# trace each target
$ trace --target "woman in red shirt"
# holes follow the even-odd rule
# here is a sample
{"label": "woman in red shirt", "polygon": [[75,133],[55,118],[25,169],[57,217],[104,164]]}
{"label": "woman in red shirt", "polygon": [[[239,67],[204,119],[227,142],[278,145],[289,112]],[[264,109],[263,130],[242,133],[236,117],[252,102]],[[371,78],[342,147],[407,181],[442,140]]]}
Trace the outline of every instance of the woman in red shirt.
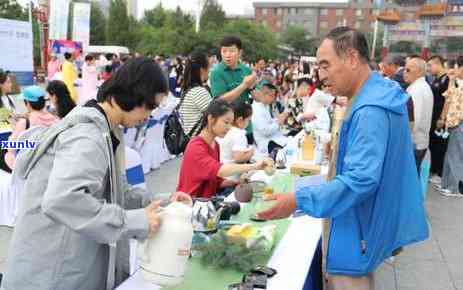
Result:
{"label": "woman in red shirt", "polygon": [[215,140],[217,136],[223,138],[232,126],[234,119],[234,113],[230,104],[223,100],[218,99],[213,101],[205,112],[203,117],[201,130],[199,135],[191,139],[185,151],[181,167],[177,190],[188,194],[193,197],[198,197],[209,198],[213,196],[222,188],[233,186],[232,181],[223,180],[224,178],[254,170],[261,170],[268,166],[274,165],[271,160],[266,159],[254,164],[220,164],[220,151],[218,143]]}

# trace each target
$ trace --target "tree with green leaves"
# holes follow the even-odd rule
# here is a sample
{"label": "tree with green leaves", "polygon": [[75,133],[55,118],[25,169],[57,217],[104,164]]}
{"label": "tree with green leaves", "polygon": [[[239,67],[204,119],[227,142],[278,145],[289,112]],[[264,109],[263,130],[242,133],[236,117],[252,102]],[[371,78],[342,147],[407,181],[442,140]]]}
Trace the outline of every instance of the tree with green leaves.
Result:
{"label": "tree with green leaves", "polygon": [[306,55],[314,55],[316,51],[318,40],[314,38],[311,38],[310,34],[301,26],[289,26],[286,30],[281,36],[281,42],[291,47],[295,50],[297,54]]}
{"label": "tree with green leaves", "polygon": [[33,43],[33,60],[35,65],[39,65],[41,62],[41,56],[40,37],[40,26],[36,18],[32,17],[32,23]]}
{"label": "tree with green leaves", "polygon": [[206,0],[203,7],[200,20],[200,25],[201,29],[215,28],[216,29],[224,26],[226,20],[225,13],[220,4],[215,0]]}
{"label": "tree with green leaves", "polygon": [[106,45],[106,19],[100,7],[99,3],[93,1],[91,2],[90,27],[90,45]]}
{"label": "tree with green leaves", "polygon": [[15,0],[0,0],[0,18],[3,18],[15,20],[20,20],[27,21],[28,19],[28,10],[23,7]]}
{"label": "tree with green leaves", "polygon": [[[277,47],[278,43],[274,34],[265,27],[261,25],[251,21],[243,19],[239,19],[227,23],[223,29],[223,33],[220,38],[225,34],[230,35],[230,34],[239,36],[243,45],[243,58],[249,61],[255,61],[259,58],[264,58],[266,59],[275,58],[277,54]],[[218,40],[216,44],[218,46]]]}
{"label": "tree with green leaves", "polygon": [[133,47],[133,43],[131,43],[132,38],[130,34],[130,21],[129,17],[127,13],[127,8],[125,0],[112,0],[110,5],[109,16],[107,26],[106,43],[112,45],[118,45],[130,47]]}
{"label": "tree with green leaves", "polygon": [[444,42],[444,43],[446,47],[449,52],[459,52],[463,46],[463,37],[447,37]]}
{"label": "tree with green leaves", "polygon": [[150,25],[155,28],[161,28],[165,23],[167,16],[167,12],[163,7],[161,1],[157,6],[152,9],[144,11],[144,16],[142,20],[143,23]]}
{"label": "tree with green leaves", "polygon": [[158,54],[162,53],[167,54],[187,54],[192,51],[198,38],[194,31],[194,23],[193,19],[190,15],[186,14],[178,7],[175,11],[171,10],[164,10],[159,4],[155,9],[146,12],[141,24],[139,41],[136,49],[145,54]]}
{"label": "tree with green leaves", "polygon": [[420,47],[417,43],[410,41],[399,41],[390,45],[390,51],[393,52],[405,54],[418,54],[420,51]]}

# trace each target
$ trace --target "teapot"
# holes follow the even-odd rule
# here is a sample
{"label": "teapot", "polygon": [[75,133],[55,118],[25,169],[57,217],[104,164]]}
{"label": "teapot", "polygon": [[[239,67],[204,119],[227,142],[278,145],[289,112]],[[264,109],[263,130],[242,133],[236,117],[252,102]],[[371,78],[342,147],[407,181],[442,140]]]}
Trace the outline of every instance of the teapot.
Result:
{"label": "teapot", "polygon": [[240,210],[239,203],[235,202],[224,202],[222,198],[215,198],[210,199],[204,198],[198,198],[194,200],[192,219],[193,228],[195,232],[212,233],[217,231],[217,227],[221,219],[229,219],[231,215],[237,214]]}
{"label": "teapot", "polygon": [[161,286],[175,286],[180,284],[183,280],[187,262],[190,254],[191,245],[193,234],[193,229],[191,221],[192,211],[191,207],[183,203],[177,202],[173,202],[161,210],[159,214],[162,220],[161,226],[156,234],[138,245],[138,256],[141,273],[144,279],[154,284]]}

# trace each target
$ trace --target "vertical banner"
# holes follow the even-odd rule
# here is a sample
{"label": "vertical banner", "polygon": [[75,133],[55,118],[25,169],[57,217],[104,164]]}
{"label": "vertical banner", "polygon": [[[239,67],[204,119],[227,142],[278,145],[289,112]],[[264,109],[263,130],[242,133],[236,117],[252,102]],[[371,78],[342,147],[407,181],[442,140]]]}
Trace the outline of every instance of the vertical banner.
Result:
{"label": "vertical banner", "polygon": [[72,32],[73,30],[72,40],[77,41],[82,43],[84,47],[88,47],[90,40],[90,11],[91,7],[90,3],[83,3],[75,2],[73,5],[73,23]]}
{"label": "vertical banner", "polygon": [[12,72],[16,75],[18,83],[21,85],[33,85],[33,43],[32,26],[30,22],[2,19],[0,17],[0,43],[2,43],[0,57],[0,68],[4,70],[8,70]]}
{"label": "vertical banner", "polygon": [[50,0],[49,3],[50,7],[49,24],[49,39],[63,39],[63,40],[67,39],[68,25],[69,12],[70,0]]}

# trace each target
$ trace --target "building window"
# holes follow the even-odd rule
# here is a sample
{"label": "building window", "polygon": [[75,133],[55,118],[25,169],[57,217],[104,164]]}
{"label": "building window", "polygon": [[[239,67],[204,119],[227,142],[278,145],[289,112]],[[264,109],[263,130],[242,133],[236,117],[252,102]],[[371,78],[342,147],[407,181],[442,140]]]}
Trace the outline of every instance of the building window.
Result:
{"label": "building window", "polygon": [[266,16],[268,12],[267,8],[262,8],[262,15]]}
{"label": "building window", "polygon": [[304,14],[307,15],[311,15],[312,13],[311,14],[311,9],[310,8],[306,8],[304,11]]}
{"label": "building window", "polygon": [[281,21],[279,20],[277,21],[276,22],[276,26],[277,28],[281,28]]}
{"label": "building window", "polygon": [[320,11],[320,15],[323,16],[327,16],[328,14],[328,10],[326,9],[321,9]]}
{"label": "building window", "polygon": [[371,22],[370,24],[370,28],[373,29],[375,28],[375,22]]}
{"label": "building window", "polygon": [[278,15],[282,15],[282,8],[277,8],[276,11],[277,16]]}
{"label": "building window", "polygon": [[343,14],[343,10],[341,9],[336,9],[336,16],[342,16]]}
{"label": "building window", "polygon": [[378,9],[373,9],[372,15],[373,13],[374,16],[378,16],[380,12],[380,10]]}
{"label": "building window", "polygon": [[361,24],[363,24],[359,21],[356,21],[355,23],[355,27],[356,29],[360,29],[361,28]]}
{"label": "building window", "polygon": [[324,30],[328,29],[328,22],[326,21],[321,21],[320,24],[320,29]]}
{"label": "building window", "polygon": [[337,25],[337,27],[344,26],[343,22],[344,21],[341,20],[337,21],[336,27]]}
{"label": "building window", "polygon": [[363,13],[362,9],[357,9],[356,11],[356,15],[357,17],[361,17],[363,14]]}
{"label": "building window", "polygon": [[297,14],[297,9],[295,8],[290,8],[290,14],[293,15]]}

